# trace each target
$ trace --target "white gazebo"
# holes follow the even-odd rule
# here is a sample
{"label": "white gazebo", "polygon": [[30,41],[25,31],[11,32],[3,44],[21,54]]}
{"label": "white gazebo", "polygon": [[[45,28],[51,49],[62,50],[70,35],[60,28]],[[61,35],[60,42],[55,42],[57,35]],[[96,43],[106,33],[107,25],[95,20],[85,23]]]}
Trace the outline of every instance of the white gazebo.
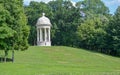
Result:
{"label": "white gazebo", "polygon": [[43,13],[42,17],[39,18],[36,25],[37,29],[37,45],[40,46],[51,46],[50,34],[51,24],[50,20],[46,17],[45,18],[45,13]]}

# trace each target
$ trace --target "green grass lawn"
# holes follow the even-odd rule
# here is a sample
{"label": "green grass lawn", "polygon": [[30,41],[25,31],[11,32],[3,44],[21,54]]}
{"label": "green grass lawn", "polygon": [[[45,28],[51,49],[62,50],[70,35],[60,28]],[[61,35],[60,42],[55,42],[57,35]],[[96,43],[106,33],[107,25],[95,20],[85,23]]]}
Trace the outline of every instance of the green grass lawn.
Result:
{"label": "green grass lawn", "polygon": [[[0,63],[0,75],[120,75],[120,58],[110,56],[98,53],[88,51],[81,49],[74,48],[62,46],[43,47],[39,47],[35,46],[33,47],[29,47],[29,49],[25,51],[15,51],[15,61],[14,63],[10,62],[4,63]],[[11,53],[11,51],[9,54],[10,57]]]}

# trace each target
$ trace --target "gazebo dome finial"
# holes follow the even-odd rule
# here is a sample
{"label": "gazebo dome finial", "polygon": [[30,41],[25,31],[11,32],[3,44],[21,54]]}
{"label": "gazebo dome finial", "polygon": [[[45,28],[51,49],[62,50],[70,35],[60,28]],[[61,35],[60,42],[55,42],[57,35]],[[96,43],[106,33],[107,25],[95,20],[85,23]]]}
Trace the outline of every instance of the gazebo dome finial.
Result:
{"label": "gazebo dome finial", "polygon": [[46,17],[44,12],[43,14],[42,12],[42,17],[39,18],[36,24],[38,26],[51,26],[51,22],[50,22],[49,18]]}
{"label": "gazebo dome finial", "polygon": [[45,16],[45,13],[42,13],[42,16]]}

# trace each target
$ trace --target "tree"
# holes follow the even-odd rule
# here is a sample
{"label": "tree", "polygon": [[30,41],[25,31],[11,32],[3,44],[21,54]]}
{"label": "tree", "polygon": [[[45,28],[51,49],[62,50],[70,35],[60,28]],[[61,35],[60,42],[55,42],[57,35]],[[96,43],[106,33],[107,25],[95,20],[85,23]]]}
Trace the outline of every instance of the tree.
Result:
{"label": "tree", "polygon": [[9,27],[7,25],[6,21],[10,19],[10,13],[6,10],[4,8],[0,3],[0,10],[1,8],[0,13],[0,50],[4,49],[5,53],[5,57],[6,57],[8,53],[7,54],[8,49],[11,49],[11,42],[9,41],[7,41],[11,38],[13,38],[15,31],[13,30]]}
{"label": "tree", "polygon": [[70,1],[58,0],[54,1],[52,1],[48,3],[49,5],[52,9],[53,15],[54,13],[53,17],[54,16],[52,20],[51,18],[53,25],[54,28],[55,26],[54,30],[55,32],[54,36],[56,37],[52,37],[52,44],[55,45],[62,45],[71,46],[75,45],[76,36],[75,32],[77,31],[77,27],[81,21],[80,17],[81,17],[80,13],[78,11],[73,5]]}
{"label": "tree", "polygon": [[[88,19],[78,27],[78,29],[77,34],[79,39],[79,43],[78,43],[80,47],[86,48],[91,50],[91,49],[99,51],[99,49],[101,53],[103,49],[105,49],[106,44],[106,40],[105,42],[107,34],[105,30],[107,26],[106,25],[108,24],[104,23],[104,22],[101,18],[97,17],[95,17],[91,19]],[[106,21],[107,23],[107,20]]]}
{"label": "tree", "polygon": [[108,36],[108,38],[109,44],[110,54],[115,55],[116,55],[120,56],[120,6],[119,6],[116,11],[114,17],[113,15],[113,20],[112,18],[110,22],[107,30],[109,38]]}
{"label": "tree", "polygon": [[23,1],[21,0],[4,0],[0,1],[0,8],[4,10],[2,10],[0,11],[1,15],[0,13],[0,23],[1,27],[0,32],[2,35],[1,34],[0,38],[2,42],[0,42],[0,48],[5,50],[5,57],[8,53],[8,50],[24,50],[28,48],[28,43],[27,41],[29,32],[29,28],[26,23],[27,23],[26,17],[24,13],[23,6]]}
{"label": "tree", "polygon": [[77,39],[79,47],[87,48],[88,49],[92,49],[96,51],[100,51],[100,52],[109,54],[108,45],[107,46],[108,42],[106,41],[108,37],[107,31],[106,33],[106,29],[108,28],[109,19],[111,19],[111,15],[109,14],[109,10],[104,4],[101,0],[83,0],[85,1],[80,1],[76,3],[76,6],[81,14],[83,13],[85,16],[83,17],[84,22],[80,24],[80,27],[79,25],[77,33],[78,37],[78,41]]}

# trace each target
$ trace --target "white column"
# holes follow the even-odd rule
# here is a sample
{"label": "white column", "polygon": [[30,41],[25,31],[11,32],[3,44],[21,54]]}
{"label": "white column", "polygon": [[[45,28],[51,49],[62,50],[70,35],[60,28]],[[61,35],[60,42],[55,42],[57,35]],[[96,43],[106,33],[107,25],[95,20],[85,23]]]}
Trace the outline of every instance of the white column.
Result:
{"label": "white column", "polygon": [[39,28],[37,28],[37,43],[39,40]]}
{"label": "white column", "polygon": [[39,29],[39,42],[40,40],[40,27]]}
{"label": "white column", "polygon": [[46,28],[44,28],[45,35],[44,39],[45,37],[45,41],[46,43],[46,39],[47,35],[46,32]]}
{"label": "white column", "polygon": [[42,29],[40,27],[40,41],[43,41],[42,36]]}
{"label": "white column", "polygon": [[47,41],[49,41],[49,28],[47,28]]}
{"label": "white column", "polygon": [[50,27],[48,30],[48,34],[49,40],[50,42]]}

